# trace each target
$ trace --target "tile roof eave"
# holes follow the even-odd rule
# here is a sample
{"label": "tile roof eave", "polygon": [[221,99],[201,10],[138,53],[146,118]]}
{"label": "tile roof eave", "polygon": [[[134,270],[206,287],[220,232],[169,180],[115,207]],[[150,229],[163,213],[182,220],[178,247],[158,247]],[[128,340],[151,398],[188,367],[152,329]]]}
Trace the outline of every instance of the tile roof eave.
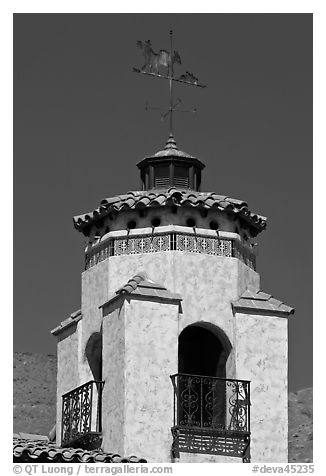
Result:
{"label": "tile roof eave", "polygon": [[16,434],[13,439],[13,460],[18,463],[33,462],[44,462],[81,463],[147,463],[146,459],[134,456],[122,457],[120,455],[113,453],[106,453],[101,450],[84,450],[80,448],[65,448],[57,447],[54,443],[42,440],[39,440],[23,438]]}
{"label": "tile roof eave", "polygon": [[232,303],[233,310],[243,313],[270,315],[274,316],[278,315],[282,317],[287,317],[294,313],[295,309],[285,304],[281,301],[275,298],[270,294],[266,293],[261,290],[254,290],[247,288],[237,300]]}
{"label": "tile roof eave", "polygon": [[180,303],[183,299],[181,295],[170,291],[162,285],[149,279],[146,272],[141,271],[129,279],[127,283],[121,287],[113,294],[109,298],[107,302],[98,307],[101,309],[120,299],[130,299],[155,300],[161,302],[169,302]]}
{"label": "tile roof eave", "polygon": [[259,307],[259,305],[255,306],[246,306],[239,304],[233,303],[232,306],[235,311],[245,314],[263,315],[279,317],[289,317],[289,316],[294,314],[295,310],[294,309],[287,306],[289,310],[281,309],[267,309],[263,307]]}
{"label": "tile roof eave", "polygon": [[55,328],[52,331],[51,329],[51,334],[55,336],[59,335],[62,332],[72,326],[77,324],[82,318],[82,314],[81,313],[74,317],[72,315],[64,321],[60,323],[60,325]]}
{"label": "tile roof eave", "polygon": [[259,232],[264,230],[266,226],[267,218],[261,215],[255,214],[248,209],[246,202],[228,197],[218,195],[212,192],[198,192],[190,190],[179,189],[175,187],[167,189],[147,191],[128,192],[127,194],[102,200],[100,206],[91,212],[82,215],[78,215],[73,218],[74,227],[80,231],[111,213],[117,213],[129,209],[136,209],[141,206],[146,208],[170,206],[172,201],[178,206],[187,206],[197,208],[215,208],[236,214],[246,221]]}
{"label": "tile roof eave", "polygon": [[106,302],[99,306],[99,309],[103,309],[114,302],[121,300],[128,299],[133,299],[150,300],[156,299],[158,301],[163,302],[178,303],[184,299],[178,294],[171,294],[166,296],[162,295],[154,294],[144,294],[137,291],[132,291],[115,294],[112,295]]}

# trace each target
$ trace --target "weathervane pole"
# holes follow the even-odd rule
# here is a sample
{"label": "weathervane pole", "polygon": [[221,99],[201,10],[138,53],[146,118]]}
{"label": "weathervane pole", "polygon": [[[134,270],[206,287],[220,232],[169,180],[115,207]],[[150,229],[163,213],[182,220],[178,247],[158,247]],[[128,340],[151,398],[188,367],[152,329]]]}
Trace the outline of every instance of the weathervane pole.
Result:
{"label": "weathervane pole", "polygon": [[170,135],[172,135],[173,127],[173,80],[172,82],[173,74],[173,66],[172,47],[172,38],[173,32],[174,31],[170,30],[170,55],[169,70],[170,68],[169,74],[170,94]]}

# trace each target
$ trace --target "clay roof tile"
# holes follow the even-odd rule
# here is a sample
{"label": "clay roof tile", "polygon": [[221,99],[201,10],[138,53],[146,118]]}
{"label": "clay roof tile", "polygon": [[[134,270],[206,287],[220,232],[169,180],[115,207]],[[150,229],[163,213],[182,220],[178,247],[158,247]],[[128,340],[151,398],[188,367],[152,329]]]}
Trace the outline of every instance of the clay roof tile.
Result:
{"label": "clay roof tile", "polygon": [[261,312],[267,312],[270,314],[278,315],[279,314],[283,315],[285,314],[289,315],[294,313],[294,309],[286,305],[280,301],[276,299],[271,295],[260,291],[255,291],[247,289],[240,297],[237,301],[233,302],[233,308],[237,311],[241,312],[246,311],[250,313],[250,311]]}
{"label": "clay roof tile", "polygon": [[80,448],[57,448],[53,442],[27,439],[16,434],[13,439],[13,454],[14,462],[18,462],[22,463],[29,462],[68,462],[72,463],[83,462],[88,462],[92,463],[99,462],[105,463],[120,462],[132,463],[147,462],[145,459],[137,458],[136,456],[128,457],[122,457],[116,454],[108,453],[103,452],[101,449],[88,451]]}
{"label": "clay roof tile", "polygon": [[97,220],[105,216],[112,211],[117,212],[142,206],[151,207],[167,206],[171,204],[171,201],[175,201],[181,205],[186,206],[204,206],[207,208],[219,208],[222,210],[227,210],[234,213],[239,213],[254,227],[261,231],[266,227],[266,218],[249,211],[246,202],[210,192],[201,192],[173,187],[163,190],[141,191],[131,191],[126,194],[110,198],[106,198],[101,201],[100,207],[87,214],[74,216],[74,227],[80,231]]}

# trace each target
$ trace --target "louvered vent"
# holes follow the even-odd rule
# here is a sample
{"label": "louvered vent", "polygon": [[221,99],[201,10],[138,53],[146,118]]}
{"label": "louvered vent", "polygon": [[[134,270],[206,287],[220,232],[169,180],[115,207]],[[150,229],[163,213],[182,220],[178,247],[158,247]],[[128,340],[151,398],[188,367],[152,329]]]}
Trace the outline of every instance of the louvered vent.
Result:
{"label": "louvered vent", "polygon": [[155,188],[165,188],[169,187],[170,183],[169,172],[169,166],[159,166],[155,168],[155,172],[154,184]]}
{"label": "louvered vent", "polygon": [[169,186],[169,178],[168,176],[166,177],[156,177],[155,180],[155,187],[158,188],[165,188]]}
{"label": "louvered vent", "polygon": [[189,182],[188,177],[174,177],[174,179],[173,184],[177,187],[184,188],[188,188],[189,186]]}
{"label": "louvered vent", "polygon": [[174,171],[173,185],[177,187],[184,188],[189,188],[189,170],[187,167],[177,166],[176,164]]}

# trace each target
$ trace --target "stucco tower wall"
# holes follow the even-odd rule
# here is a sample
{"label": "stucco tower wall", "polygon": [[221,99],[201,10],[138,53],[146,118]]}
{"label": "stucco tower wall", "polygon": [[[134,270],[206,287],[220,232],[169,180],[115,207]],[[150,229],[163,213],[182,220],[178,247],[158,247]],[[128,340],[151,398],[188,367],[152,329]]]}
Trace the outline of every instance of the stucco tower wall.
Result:
{"label": "stucco tower wall", "polygon": [[170,461],[172,436],[170,431],[173,424],[173,391],[170,376],[177,371],[178,312],[179,303],[170,304],[165,302],[131,300],[126,313],[126,323],[125,398],[125,439],[124,454],[142,454],[150,462],[162,463]]}
{"label": "stucco tower wall", "polygon": [[105,380],[102,409],[103,413],[103,445],[104,451],[118,452],[125,455],[140,454],[150,462],[169,462],[172,439],[170,430],[173,425],[173,395],[170,375],[177,371],[178,303],[158,302],[131,298],[115,305],[108,313],[104,310],[103,333],[103,376]]}
{"label": "stucco tower wall", "polygon": [[99,307],[108,300],[109,291],[108,284],[108,276],[109,260],[106,260],[99,263],[95,266],[87,270],[82,273],[81,307],[83,319],[82,320],[83,323],[81,335],[81,351],[79,357],[80,379],[79,385],[94,379],[88,362],[85,353],[85,349],[88,341],[92,334],[96,332],[101,332],[102,318],[102,311]]}
{"label": "stucco tower wall", "polygon": [[[99,308],[118,289],[126,283],[129,279],[140,271],[145,271],[151,279],[166,286],[170,291],[181,294],[183,298],[183,310],[180,323],[180,333],[186,326],[199,321],[207,321],[220,327],[226,333],[232,345],[234,338],[234,326],[231,302],[238,299],[241,294],[249,287],[255,290],[259,290],[259,274],[236,258],[211,256],[210,255],[176,251],[165,251],[156,253],[114,256],[90,268],[82,273],[82,290],[81,309],[83,317],[80,337],[79,362],[79,385],[94,379],[85,355],[85,350],[88,340],[94,332],[101,332],[102,312]],[[230,371],[229,376],[233,377],[231,369],[235,366],[229,364],[233,358],[232,352],[228,364]]]}
{"label": "stucco tower wall", "polygon": [[288,320],[284,317],[257,315],[252,315],[237,313],[235,317],[236,365],[237,378],[251,380],[251,450],[252,462],[265,462],[284,463],[288,461],[288,377],[287,373],[288,351],[287,328]]}
{"label": "stucco tower wall", "polygon": [[126,302],[121,300],[104,313],[103,326],[103,366],[102,375],[105,383],[102,398],[102,430],[103,440],[102,447],[104,451],[113,452],[124,455],[124,435],[125,413],[125,322]]}
{"label": "stucco tower wall", "polygon": [[[173,388],[168,375],[178,372],[178,336],[185,327],[199,321],[205,321],[220,327],[227,335],[233,348],[227,363],[227,378],[246,378],[238,371],[234,351],[236,338],[235,323],[231,303],[238,298],[246,288],[259,289],[259,275],[236,258],[215,256],[204,254],[176,251],[166,251],[155,253],[113,256],[89,269],[83,273],[82,297],[83,329],[81,340],[80,365],[83,383],[92,378],[84,354],[86,344],[92,333],[100,331],[102,320],[102,310],[98,308],[133,276],[144,270],[150,279],[162,284],[169,290],[182,296],[182,308],[176,329],[172,318],[160,319],[160,333],[168,332],[168,338],[163,347],[174,363],[168,372],[162,374],[156,366],[158,361],[162,362],[163,356],[155,356],[152,335],[157,337],[156,314],[161,315],[161,310],[148,312],[145,306],[140,313],[135,301],[126,302],[120,310],[111,311],[112,317],[106,316],[103,320],[103,379],[105,383],[103,398],[103,448],[110,452],[115,451],[122,455],[129,452],[147,457],[149,461],[170,461],[170,452],[172,437],[170,431],[171,423],[167,417],[161,430],[157,433],[156,421],[152,432],[148,417],[151,413],[147,407],[147,393],[137,393],[138,408],[146,408],[146,416],[145,411],[136,416],[140,426],[146,418],[147,425],[145,429],[129,422],[135,419],[134,409],[131,403],[124,400],[141,386],[139,379],[147,379],[149,374],[139,370],[143,364],[142,349],[147,347],[146,367],[148,371],[153,368],[152,376],[156,374],[156,378],[142,383],[150,389],[150,394],[166,392],[161,410],[167,414],[173,410]],[[161,440],[152,447],[149,455],[144,453],[149,446],[148,440],[153,439],[155,434]],[[149,333],[138,328],[143,322],[148,324]],[[120,437],[125,420],[125,437]],[[132,368],[134,373],[126,378]],[[119,338],[112,338],[119,333]],[[149,436],[144,441],[144,434]],[[136,312],[140,317],[135,319]],[[130,412],[130,417],[124,412]],[[155,381],[156,387],[152,388]]]}
{"label": "stucco tower wall", "polygon": [[[176,251],[167,251],[148,254],[114,256],[109,259],[109,293],[112,293],[125,284],[129,279],[140,271],[145,271],[152,280],[162,284],[172,292],[182,295],[182,312],[180,316],[179,333],[187,326],[200,321],[204,321],[214,324],[219,327],[225,332],[233,347],[234,339],[234,319],[231,303],[241,295],[247,287],[257,290],[259,289],[259,274],[240,262],[237,258],[210,256],[210,255]],[[235,372],[233,352],[231,352],[227,366],[229,378],[235,378]]]}
{"label": "stucco tower wall", "polygon": [[79,364],[78,360],[79,348],[79,338],[81,331],[82,321],[80,321],[75,325],[73,325],[63,331],[58,335],[57,352],[57,391],[56,424],[56,442],[59,446],[61,443],[61,430],[62,408],[62,395],[79,386]]}

